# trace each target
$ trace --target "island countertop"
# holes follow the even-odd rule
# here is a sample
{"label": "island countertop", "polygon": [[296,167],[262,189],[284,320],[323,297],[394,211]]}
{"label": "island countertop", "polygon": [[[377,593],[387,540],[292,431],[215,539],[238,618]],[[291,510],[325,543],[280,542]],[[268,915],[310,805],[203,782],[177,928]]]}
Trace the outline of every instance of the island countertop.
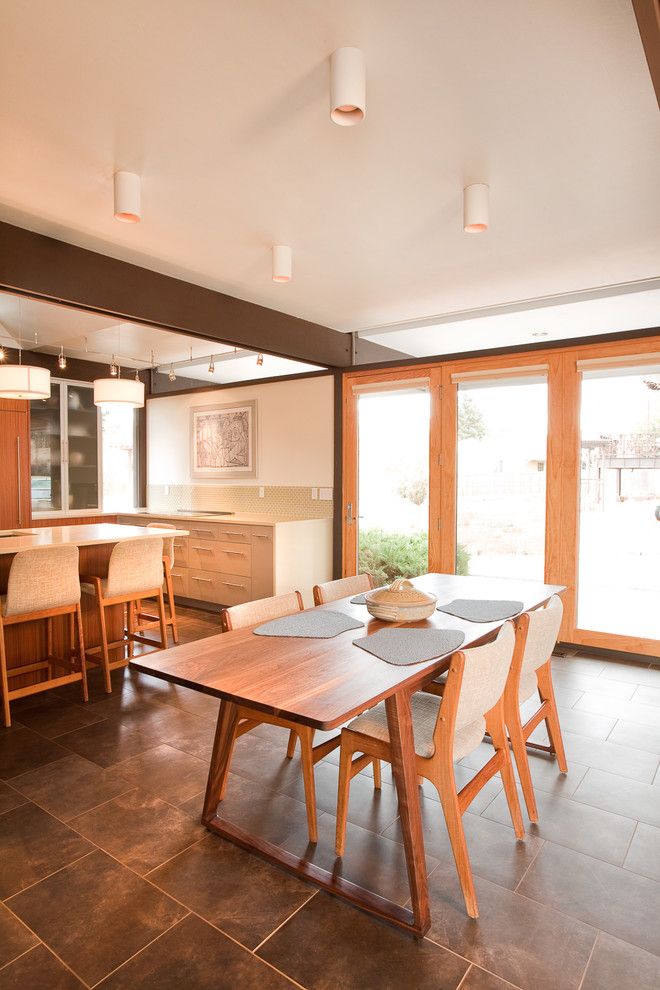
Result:
{"label": "island countertop", "polygon": [[17,529],[0,531],[0,555],[10,555],[29,548],[58,545],[93,546],[107,544],[114,544],[147,536],[188,536],[188,531],[174,526],[170,529],[149,529],[145,526],[135,526],[103,523],[95,524],[47,527],[31,529]]}

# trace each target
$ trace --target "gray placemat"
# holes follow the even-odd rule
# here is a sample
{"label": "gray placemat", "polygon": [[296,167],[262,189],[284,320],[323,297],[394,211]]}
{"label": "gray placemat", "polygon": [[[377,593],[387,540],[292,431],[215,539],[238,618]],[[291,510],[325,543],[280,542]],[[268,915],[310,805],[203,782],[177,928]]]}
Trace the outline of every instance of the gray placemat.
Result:
{"label": "gray placemat", "polygon": [[[349,600],[353,604],[366,604],[366,596],[367,592],[356,595]],[[371,590],[383,590],[386,586],[378,586],[380,587]]]}
{"label": "gray placemat", "polygon": [[455,599],[449,603],[436,606],[438,611],[474,622],[491,622],[510,618],[520,613],[523,608],[523,602],[515,600],[472,599]]}
{"label": "gray placemat", "polygon": [[398,665],[407,665],[419,663],[443,656],[458,649],[465,639],[465,635],[461,630],[413,629],[383,629],[373,635],[354,640],[354,644],[388,663]]}
{"label": "gray placemat", "polygon": [[314,609],[308,611],[297,613],[270,621],[254,629],[253,632],[257,635],[276,637],[331,638],[345,631],[362,627],[364,623],[344,613],[319,609]]}

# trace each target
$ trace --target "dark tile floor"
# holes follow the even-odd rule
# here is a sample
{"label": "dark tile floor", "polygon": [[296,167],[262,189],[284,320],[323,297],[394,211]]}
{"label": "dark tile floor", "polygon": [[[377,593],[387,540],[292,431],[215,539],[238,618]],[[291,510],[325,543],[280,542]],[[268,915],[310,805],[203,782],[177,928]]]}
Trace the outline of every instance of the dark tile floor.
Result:
{"label": "dark tile floor", "polygon": [[[555,679],[570,766],[567,778],[544,756],[531,757],[540,814],[539,826],[528,826],[525,842],[515,842],[498,777],[474,801],[464,820],[482,916],[475,922],[466,917],[436,793],[427,785],[421,795],[433,918],[430,935],[419,943],[204,831],[198,821],[218,704],[214,700],[127,670],[114,673],[114,693],[107,697],[94,673],[90,704],[82,706],[76,685],[14,704],[14,727],[0,731],[0,989],[63,990],[86,987],[206,990],[224,988],[363,990],[411,987],[428,990],[658,990],[660,970],[660,668],[605,660],[584,654],[555,660]],[[238,741],[223,814],[293,851],[333,869],[337,753],[317,767],[320,843],[309,848],[298,762],[285,760],[286,733],[264,725]],[[353,781],[343,874],[403,904],[409,896],[391,773],[386,768],[382,793],[374,792],[369,768]],[[217,618],[181,609],[181,638],[191,641],[218,632]],[[455,769],[463,785],[489,756],[485,744]]]}

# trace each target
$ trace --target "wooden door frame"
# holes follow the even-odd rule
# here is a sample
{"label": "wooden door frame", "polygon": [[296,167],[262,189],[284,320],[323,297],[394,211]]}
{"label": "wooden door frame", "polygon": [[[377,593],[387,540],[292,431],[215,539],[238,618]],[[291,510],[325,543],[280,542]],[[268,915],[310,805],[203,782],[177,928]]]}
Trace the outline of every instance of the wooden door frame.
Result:
{"label": "wooden door frame", "polygon": [[548,440],[546,474],[545,582],[566,585],[564,618],[561,631],[561,640],[579,645],[657,657],[660,653],[657,640],[577,628],[577,599],[580,499],[580,401],[582,376],[577,362],[596,359],[613,360],[612,370],[616,370],[616,360],[643,364],[646,357],[660,354],[660,334],[641,338],[577,343],[523,352],[443,359],[380,369],[351,370],[342,374],[342,485],[340,510],[342,515],[342,576],[356,573],[357,526],[346,522],[346,503],[353,504],[353,520],[359,515],[357,409],[355,386],[393,383],[428,378],[432,400],[429,454],[429,569],[453,574],[455,568],[456,528],[457,386],[451,376],[468,372],[490,377],[523,375],[530,366],[545,365],[548,384]]}

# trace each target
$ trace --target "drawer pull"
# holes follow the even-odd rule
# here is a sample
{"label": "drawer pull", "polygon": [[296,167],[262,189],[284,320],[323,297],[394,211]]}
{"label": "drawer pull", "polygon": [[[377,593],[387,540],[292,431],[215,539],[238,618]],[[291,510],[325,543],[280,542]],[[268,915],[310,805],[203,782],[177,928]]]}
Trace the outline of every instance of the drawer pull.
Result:
{"label": "drawer pull", "polygon": [[210,579],[199,577],[193,575],[193,580],[200,582],[208,583],[212,583],[212,580]]}
{"label": "drawer pull", "polygon": [[232,538],[237,537],[245,538],[246,534],[242,531],[236,532],[232,532],[222,531],[220,535]]}
{"label": "drawer pull", "polygon": [[220,552],[222,552],[228,555],[234,555],[238,556],[245,557],[245,553],[237,551],[233,551],[223,550]]}
{"label": "drawer pull", "polygon": [[212,548],[203,547],[199,546],[193,546],[192,549],[196,551],[212,553],[213,552]]}
{"label": "drawer pull", "polygon": [[272,539],[270,538],[272,537],[263,534],[253,534],[254,538],[268,540]]}
{"label": "drawer pull", "polygon": [[225,586],[235,588],[239,588],[245,590],[246,590],[246,586],[241,584],[229,582],[219,582]]}
{"label": "drawer pull", "polygon": [[176,543],[175,541],[174,546],[176,549],[180,549],[184,548],[184,544],[182,543]]}
{"label": "drawer pull", "polygon": [[193,529],[192,532],[198,535],[206,535],[211,537],[213,536],[213,532],[208,530],[205,530]]}

